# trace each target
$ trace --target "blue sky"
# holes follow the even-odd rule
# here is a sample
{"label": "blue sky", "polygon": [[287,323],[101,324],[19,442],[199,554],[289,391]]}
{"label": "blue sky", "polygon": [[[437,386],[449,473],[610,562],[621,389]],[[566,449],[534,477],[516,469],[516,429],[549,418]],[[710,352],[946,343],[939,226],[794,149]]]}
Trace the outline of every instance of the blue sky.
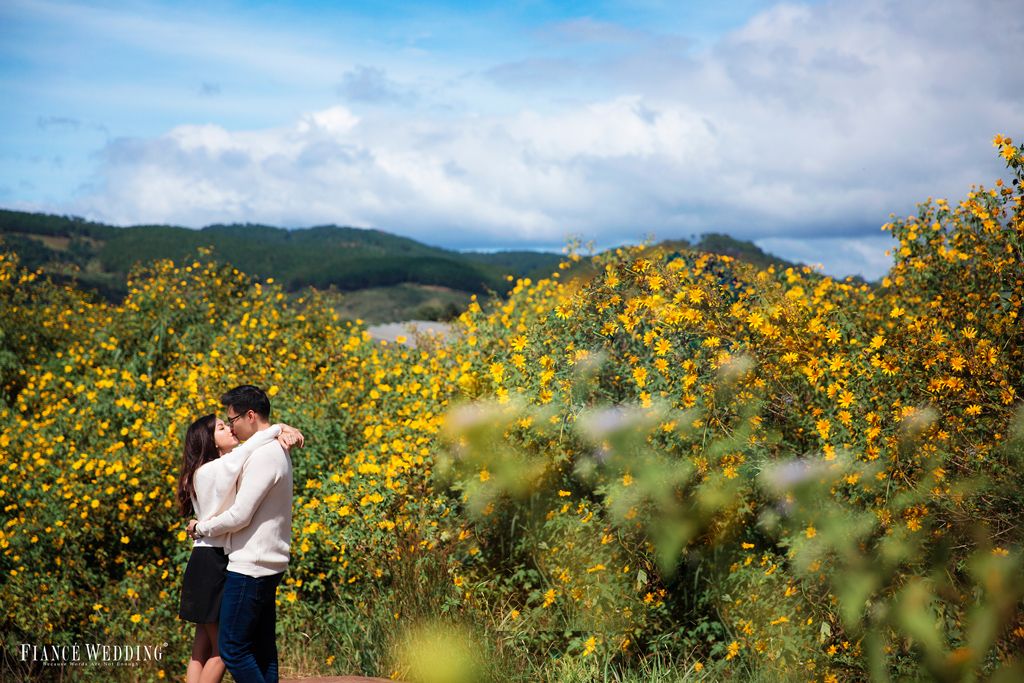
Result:
{"label": "blue sky", "polygon": [[829,2],[521,2],[517,3],[105,2],[6,0],[0,7],[0,207],[78,215],[118,225],[162,223],[199,227],[216,222],[258,222],[294,228],[329,223],[377,228],[452,248],[559,248],[568,233],[580,233],[604,248],[652,234],[661,240],[721,231],[792,259],[822,264],[830,274],[876,277],[886,270],[888,241],[879,229],[891,212],[904,216],[928,196],[962,198],[974,183],[990,184],[1004,172],[990,144],[995,133],[1024,138],[1024,20],[1017,1],[833,0]]}

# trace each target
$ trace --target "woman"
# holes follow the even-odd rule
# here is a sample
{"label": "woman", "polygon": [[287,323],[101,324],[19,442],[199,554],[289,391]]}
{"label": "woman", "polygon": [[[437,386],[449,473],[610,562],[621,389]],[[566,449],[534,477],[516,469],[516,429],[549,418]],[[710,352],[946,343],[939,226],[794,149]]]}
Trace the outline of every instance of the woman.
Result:
{"label": "woman", "polygon": [[[243,465],[250,454],[258,448],[277,439],[285,449],[304,443],[301,433],[285,425],[275,425],[254,435],[241,446],[228,424],[214,415],[207,415],[195,421],[186,431],[182,470],[179,478],[177,494],[181,516],[206,520],[230,508],[234,500],[236,484]],[[196,539],[183,579],[179,618],[196,623],[192,655],[186,674],[186,683],[218,683],[222,678],[226,669],[217,647],[219,614],[228,560],[224,548],[226,536]]]}

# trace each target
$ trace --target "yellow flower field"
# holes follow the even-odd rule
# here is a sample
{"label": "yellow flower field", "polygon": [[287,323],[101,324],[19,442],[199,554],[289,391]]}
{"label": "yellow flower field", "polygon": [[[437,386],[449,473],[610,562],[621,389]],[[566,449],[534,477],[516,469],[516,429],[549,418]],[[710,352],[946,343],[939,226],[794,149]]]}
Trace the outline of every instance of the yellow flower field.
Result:
{"label": "yellow flower field", "polygon": [[[291,302],[273,282],[257,283],[204,252],[188,264],[154,263],[133,272],[126,301],[112,306],[24,271],[10,254],[0,257],[0,497],[0,595],[5,643],[170,642],[166,659],[114,673],[124,680],[182,679],[190,632],[176,617],[180,580],[190,548],[173,503],[185,427],[199,415],[220,411],[218,396],[236,383],[257,383],[273,397],[273,420],[293,424],[308,436],[306,447],[293,453],[296,484],[291,566],[279,592],[282,634],[315,633],[286,666],[308,673],[415,674],[403,628],[439,620],[486,634],[489,678],[526,668],[532,680],[563,680],[566,666],[615,666],[637,679],[655,659],[695,680],[760,676],[805,681],[845,681],[913,677],[965,682],[1013,666],[1024,645],[1021,563],[1024,429],[1019,419],[1024,347],[1017,329],[1024,291],[1024,189],[978,187],[959,205],[928,200],[916,215],[884,225],[899,242],[891,271],[878,286],[827,278],[809,268],[759,271],[724,256],[638,247],[587,257],[573,251],[560,275],[511,283],[508,298],[473,302],[448,340],[421,339],[417,349],[372,342],[358,323],[340,320],[318,294]],[[995,145],[1020,180],[1023,150],[1000,136]],[[12,676],[59,675],[12,664]]]}

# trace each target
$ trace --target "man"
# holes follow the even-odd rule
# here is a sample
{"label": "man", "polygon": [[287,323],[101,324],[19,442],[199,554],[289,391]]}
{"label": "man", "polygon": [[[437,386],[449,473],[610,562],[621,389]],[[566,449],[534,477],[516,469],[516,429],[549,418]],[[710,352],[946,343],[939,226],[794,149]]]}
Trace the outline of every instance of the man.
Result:
{"label": "man", "polygon": [[[288,565],[291,534],[293,481],[292,466],[289,454],[276,440],[255,449],[244,465],[239,477],[235,503],[223,513],[203,522],[189,521],[188,532],[193,538],[231,533],[225,549],[229,554],[221,611],[218,646],[223,661],[237,683],[278,683],[278,669],[276,638],[276,590]],[[226,420],[239,440],[246,441],[256,432],[270,427],[270,402],[265,392],[253,385],[243,385],[229,391],[220,399],[227,412]]]}

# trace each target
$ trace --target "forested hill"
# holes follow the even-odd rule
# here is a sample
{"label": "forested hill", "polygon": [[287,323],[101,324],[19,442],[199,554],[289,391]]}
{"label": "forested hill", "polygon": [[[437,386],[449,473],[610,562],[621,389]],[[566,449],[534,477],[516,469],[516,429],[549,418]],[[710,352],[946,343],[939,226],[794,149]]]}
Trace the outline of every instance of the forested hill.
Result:
{"label": "forested hill", "polygon": [[44,268],[50,275],[67,277],[73,273],[83,286],[95,288],[111,298],[123,289],[124,278],[134,265],[166,257],[178,261],[194,257],[198,249],[212,247],[215,255],[257,279],[273,278],[291,291],[308,286],[354,290],[408,283],[439,286],[472,293],[506,291],[508,275],[522,275],[538,269],[553,269],[561,259],[560,255],[540,252],[505,252],[501,254],[459,253],[376,230],[329,226],[290,230],[262,225],[214,225],[198,230],[162,225],[151,225],[122,228],[90,222],[80,218],[0,210],[0,232],[7,248],[18,253],[25,267]]}
{"label": "forested hill", "polygon": [[[530,251],[479,253],[456,252],[373,229],[327,226],[291,230],[256,224],[212,225],[199,230],[163,225],[149,225],[120,228],[79,218],[0,209],[0,235],[5,243],[0,249],[16,251],[24,266],[33,269],[41,268],[54,279],[73,278],[83,287],[96,290],[109,299],[119,299],[125,292],[125,276],[136,264],[166,258],[179,262],[195,257],[199,248],[212,248],[217,258],[231,263],[240,270],[259,280],[273,279],[291,291],[311,286],[320,289],[334,288],[347,292],[409,284],[442,287],[460,292],[479,293],[494,291],[502,295],[508,290],[508,276],[547,276],[563,258],[558,254]],[[760,267],[794,265],[763,252],[754,244],[710,233],[693,245],[683,239],[661,243],[668,250],[689,249],[730,255]]]}

